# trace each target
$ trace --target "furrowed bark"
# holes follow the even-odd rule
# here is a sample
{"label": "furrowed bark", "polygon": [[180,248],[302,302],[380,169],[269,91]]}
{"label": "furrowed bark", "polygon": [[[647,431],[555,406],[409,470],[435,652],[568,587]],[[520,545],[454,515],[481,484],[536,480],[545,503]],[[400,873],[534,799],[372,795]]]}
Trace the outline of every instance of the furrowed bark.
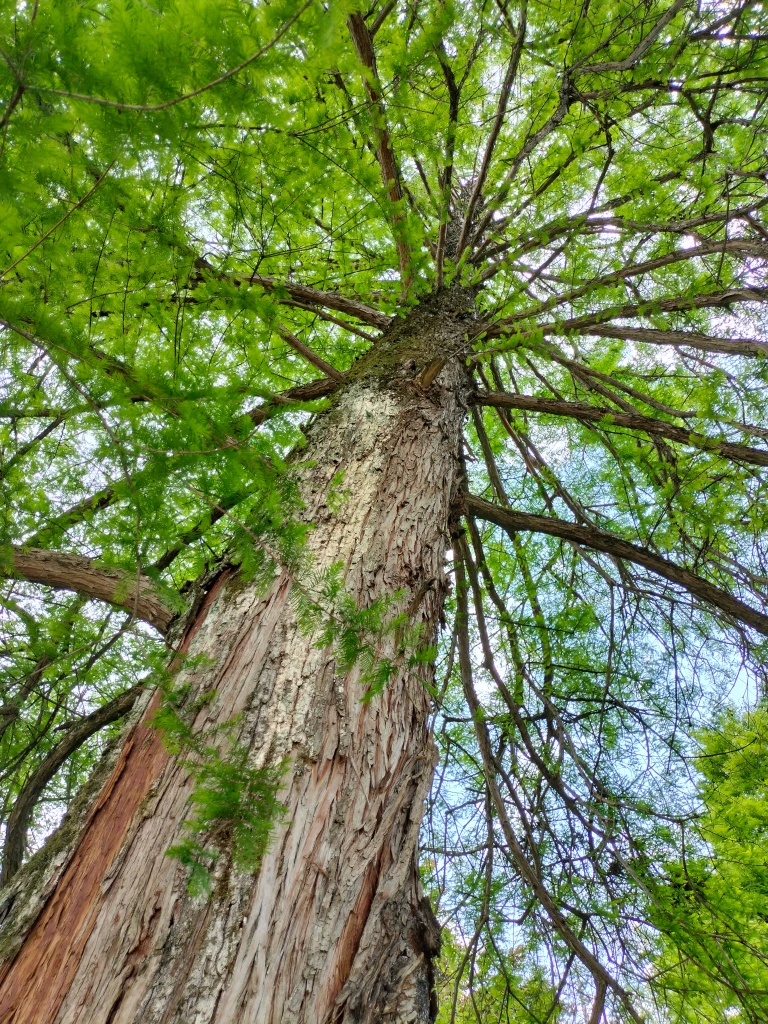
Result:
{"label": "furrowed bark", "polygon": [[[9,1024],[193,1024],[353,1024],[428,1024],[434,1017],[431,961],[439,946],[439,931],[419,886],[416,859],[419,824],[434,765],[434,749],[427,730],[429,669],[398,656],[396,635],[382,640],[380,653],[397,666],[383,694],[364,704],[360,668],[340,672],[331,651],[319,648],[297,625],[288,573],[280,571],[266,592],[232,574],[221,579],[189,649],[209,660],[180,678],[198,695],[215,692],[194,723],[198,729],[239,716],[239,742],[249,745],[255,766],[287,761],[290,767],[279,797],[288,809],[256,876],[233,869],[228,855],[219,857],[210,900],[193,899],[186,893],[186,871],[164,853],[180,836],[192,784],[182,766],[162,753],[144,725],[135,733],[102,795],[103,820],[115,826],[107,833],[93,819],[56,890],[0,984],[0,1019]],[[400,591],[399,607],[424,627],[424,643],[434,637],[445,591],[443,560],[448,538],[448,517],[457,484],[464,384],[462,322],[472,298],[445,312],[445,294],[398,322],[338,387],[333,405],[311,427],[297,472],[307,518],[315,524],[308,542],[317,569],[342,563],[347,589],[360,606]],[[350,497],[335,514],[328,507],[328,489],[341,470]],[[419,381],[438,355],[446,362],[428,388]]]}
{"label": "furrowed bark", "polygon": [[104,566],[87,557],[33,547],[23,548],[13,547],[8,565],[0,567],[0,578],[14,578],[80,594],[109,603],[128,611],[155,627],[160,633],[165,634],[174,614],[162,601],[153,583],[144,576],[137,576],[119,568]]}

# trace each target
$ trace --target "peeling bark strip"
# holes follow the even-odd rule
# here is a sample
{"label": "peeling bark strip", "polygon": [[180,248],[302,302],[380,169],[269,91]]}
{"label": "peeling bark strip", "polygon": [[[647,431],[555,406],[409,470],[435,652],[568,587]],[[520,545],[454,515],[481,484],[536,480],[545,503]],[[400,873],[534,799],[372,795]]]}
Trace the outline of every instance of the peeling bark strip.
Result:
{"label": "peeling bark strip", "polygon": [[505,509],[467,493],[462,496],[464,509],[470,514],[513,532],[517,531],[543,533],[576,543],[640,565],[686,590],[692,596],[721,610],[731,617],[748,625],[764,635],[768,635],[768,616],[745,604],[727,592],[687,569],[626,540],[593,527],[582,526],[552,517],[517,512]]}
{"label": "peeling bark strip", "polygon": [[0,568],[0,578],[16,578],[82,594],[120,607],[152,625],[165,635],[174,613],[162,602],[153,583],[144,576],[138,577],[122,569],[100,565],[96,560],[81,556],[37,548],[23,548],[13,547],[9,566]]}
{"label": "peeling bark strip", "polygon": [[[29,933],[17,956],[0,965],[0,1020],[5,1024],[46,1024],[53,1021],[78,966],[80,957],[93,928],[99,905],[99,895],[107,885],[115,858],[126,835],[141,817],[141,806],[168,757],[160,738],[147,722],[159,704],[157,695],[151,702],[142,721],[130,734],[109,777],[90,810],[79,842],[53,893]],[[204,620],[216,590],[214,586],[181,645],[179,653],[185,653],[194,634]]]}
{"label": "peeling bark strip", "polygon": [[[154,754],[156,740],[129,753],[132,762],[117,774],[129,788],[119,809],[120,837],[88,831],[70,868],[0,989],[0,1019],[9,1024],[380,1024],[427,1024],[434,1019],[431,960],[439,946],[439,931],[420,890],[415,856],[423,805],[431,781],[435,752],[427,729],[429,668],[399,664],[384,694],[365,704],[358,669],[339,675],[331,651],[318,649],[298,628],[290,596],[291,580],[282,572],[266,594],[232,576],[222,585],[189,650],[208,659],[188,675],[193,695],[217,692],[198,714],[197,729],[240,716],[239,742],[249,744],[255,767],[288,759],[291,767],[280,797],[288,811],[256,876],[234,871],[226,856],[219,857],[210,899],[193,901],[186,893],[186,872],[164,852],[179,837],[192,784],[178,763]],[[332,407],[312,424],[297,473],[311,531],[308,543],[317,569],[342,562],[347,588],[361,606],[402,589],[402,603],[425,628],[425,643],[434,636],[442,604],[449,513],[456,490],[465,383],[461,357],[468,303],[451,296],[419,308],[395,325],[338,389]],[[349,498],[335,514],[328,509],[328,490],[340,471]],[[438,356],[446,362],[427,389],[419,380]],[[396,637],[383,640],[381,655],[397,660]]]}

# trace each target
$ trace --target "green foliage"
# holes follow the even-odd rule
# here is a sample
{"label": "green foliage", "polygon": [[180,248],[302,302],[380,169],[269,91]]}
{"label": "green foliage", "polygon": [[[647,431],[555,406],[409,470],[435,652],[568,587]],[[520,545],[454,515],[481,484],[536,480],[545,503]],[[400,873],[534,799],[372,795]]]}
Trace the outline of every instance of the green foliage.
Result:
{"label": "green foliage", "polygon": [[[447,929],[442,1020],[628,1020],[630,1002],[651,1019],[765,1020],[763,710],[744,720],[721,712],[766,687],[766,639],[638,563],[537,531],[512,533],[464,518],[469,607],[463,624],[453,591],[437,651],[418,630],[404,591],[359,607],[339,571],[311,567],[296,473],[307,423],[329,405],[284,393],[315,380],[319,371],[284,341],[283,326],[341,374],[379,341],[379,326],[358,305],[401,319],[452,281],[478,288],[468,328],[467,392],[495,390],[529,402],[521,408],[476,407],[462,438],[468,488],[502,506],[609,534],[690,571],[761,612],[768,596],[765,392],[768,387],[766,171],[768,36],[765,3],[602,0],[378,3],[362,13],[373,36],[376,70],[363,68],[347,28],[352,2],[189,0],[0,3],[0,551],[13,543],[90,556],[157,584],[177,609],[225,559],[264,588],[279,567],[289,571],[296,614],[343,671],[358,670],[365,699],[375,698],[398,668],[436,660],[434,731],[441,758],[424,828],[431,891]],[[141,680],[165,680],[168,652],[149,628],[110,606],[8,578],[0,594],[0,822],[5,825],[22,788],[78,720]],[[192,696],[168,692],[157,723],[196,781],[190,822],[176,852],[200,890],[221,850],[251,871],[279,818],[279,769],[255,769],[233,723],[212,735],[191,730]],[[60,818],[119,722],[74,750],[36,802],[26,847],[33,851]],[[348,504],[342,453],[327,469],[326,513],[342,517]],[[594,975],[563,936],[565,926],[616,980],[602,1008]],[[463,254],[453,250],[481,167],[488,168]],[[494,778],[526,864],[514,859],[488,785]],[[399,199],[378,162],[385,128],[399,180]],[[476,726],[486,727],[495,763],[482,759]],[[459,672],[458,641],[466,623],[469,671]],[[560,916],[533,895],[531,870]],[[468,674],[482,710],[467,709]],[[520,58],[502,95],[511,54]],[[402,501],[419,500],[404,479]]]}
{"label": "green foliage", "polygon": [[228,854],[232,868],[253,873],[258,869],[273,832],[282,819],[285,809],[276,796],[288,763],[254,767],[250,748],[237,740],[238,720],[233,718],[221,726],[195,731],[192,722],[197,713],[216,697],[214,690],[195,700],[189,700],[189,686],[175,687],[166,684],[161,705],[153,716],[153,725],[160,733],[168,750],[177,757],[194,780],[190,801],[193,813],[182,825],[183,837],[167,850],[167,855],[176,858],[189,872],[188,889],[192,896],[208,895],[211,888],[211,872],[220,854]]}
{"label": "green foliage", "polygon": [[698,737],[702,746],[696,760],[701,811],[686,836],[684,859],[665,864],[666,884],[653,886],[654,918],[664,938],[657,964],[656,983],[673,1011],[673,1019],[688,1021],[761,1021],[764,1007],[763,993],[768,989],[768,926],[765,907],[768,896],[768,710],[763,704],[745,716],[728,711]]}

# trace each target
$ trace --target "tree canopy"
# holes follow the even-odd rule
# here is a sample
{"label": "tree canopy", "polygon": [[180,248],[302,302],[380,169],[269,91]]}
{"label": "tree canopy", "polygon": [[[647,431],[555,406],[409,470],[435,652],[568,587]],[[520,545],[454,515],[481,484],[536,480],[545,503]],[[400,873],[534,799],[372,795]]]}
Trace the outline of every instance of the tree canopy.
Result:
{"label": "tree canopy", "polygon": [[[452,586],[437,657],[434,728],[441,758],[423,829],[423,877],[446,931],[440,1021],[764,1020],[767,1006],[765,697],[768,624],[767,478],[768,260],[768,14],[761,0],[462,0],[377,0],[365,11],[349,0],[5,1],[0,44],[0,567],[0,770],[6,880],[53,827],[143,689],[159,677],[202,577],[225,558],[252,573],[292,559],[303,543],[289,471],[308,419],[321,411],[388,325],[458,284],[477,293],[468,333],[464,482],[453,521]],[[426,366],[418,379],[426,388],[440,366]],[[339,479],[334,502],[354,501]]]}

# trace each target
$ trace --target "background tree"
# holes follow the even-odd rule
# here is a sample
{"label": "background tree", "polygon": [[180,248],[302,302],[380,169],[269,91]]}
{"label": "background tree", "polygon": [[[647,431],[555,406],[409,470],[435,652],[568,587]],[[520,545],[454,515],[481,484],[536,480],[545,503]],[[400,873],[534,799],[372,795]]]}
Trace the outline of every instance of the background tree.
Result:
{"label": "background tree", "polygon": [[[2,1019],[21,1021],[763,1020],[767,1004],[756,842],[746,831],[724,837],[712,769],[700,769],[701,729],[728,696],[763,695],[767,616],[764,417],[768,28],[762,3],[6,3],[0,56],[2,479]],[[423,802],[430,790],[421,881],[415,867]],[[444,961],[424,886],[448,930]],[[704,739],[704,756],[726,765],[728,753]],[[67,808],[56,835],[21,867]]]}

